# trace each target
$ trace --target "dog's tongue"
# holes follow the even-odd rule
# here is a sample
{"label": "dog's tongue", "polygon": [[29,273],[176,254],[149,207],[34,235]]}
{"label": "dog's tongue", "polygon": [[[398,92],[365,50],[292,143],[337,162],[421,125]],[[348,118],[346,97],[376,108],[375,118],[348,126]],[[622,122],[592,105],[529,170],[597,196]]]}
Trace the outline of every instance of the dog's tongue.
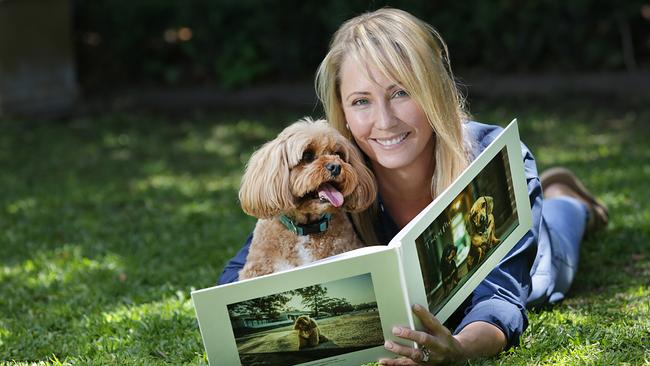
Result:
{"label": "dog's tongue", "polygon": [[331,185],[327,183],[325,183],[318,187],[318,194],[319,198],[328,200],[334,207],[339,207],[343,204],[344,200],[343,195]]}

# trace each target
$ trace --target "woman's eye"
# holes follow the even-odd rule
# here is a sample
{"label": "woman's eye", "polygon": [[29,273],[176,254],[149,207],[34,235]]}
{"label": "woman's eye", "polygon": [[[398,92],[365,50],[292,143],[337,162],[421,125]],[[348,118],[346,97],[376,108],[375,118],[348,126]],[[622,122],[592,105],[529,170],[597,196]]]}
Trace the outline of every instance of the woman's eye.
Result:
{"label": "woman's eye", "polygon": [[313,161],[315,156],[313,151],[307,150],[303,152],[301,161],[302,160],[304,162],[309,163]]}
{"label": "woman's eye", "polygon": [[360,98],[362,99],[357,99],[352,102],[352,104],[353,106],[362,105],[368,104],[368,100],[364,98]]}
{"label": "woman's eye", "polygon": [[397,90],[393,95],[393,97],[404,97],[409,95],[406,91],[402,90]]}

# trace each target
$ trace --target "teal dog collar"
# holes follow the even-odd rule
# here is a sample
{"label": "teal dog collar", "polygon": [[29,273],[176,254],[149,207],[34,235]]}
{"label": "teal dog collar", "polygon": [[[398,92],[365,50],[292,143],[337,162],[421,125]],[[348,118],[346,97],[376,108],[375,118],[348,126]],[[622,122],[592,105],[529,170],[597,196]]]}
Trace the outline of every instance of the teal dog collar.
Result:
{"label": "teal dog collar", "polygon": [[280,218],[280,222],[286,226],[289,230],[300,236],[305,235],[315,234],[324,232],[328,229],[332,214],[328,213],[323,214],[319,220],[309,223],[302,225],[298,225],[293,222],[290,218],[283,214]]}

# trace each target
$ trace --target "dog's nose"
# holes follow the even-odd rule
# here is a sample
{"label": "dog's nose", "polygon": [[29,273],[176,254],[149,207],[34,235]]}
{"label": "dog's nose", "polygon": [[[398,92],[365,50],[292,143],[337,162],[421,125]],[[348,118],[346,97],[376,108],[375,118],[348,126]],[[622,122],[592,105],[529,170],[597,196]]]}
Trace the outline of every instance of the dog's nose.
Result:
{"label": "dog's nose", "polygon": [[339,164],[329,163],[324,167],[332,174],[330,175],[334,176],[334,177],[339,175],[341,170],[341,166]]}

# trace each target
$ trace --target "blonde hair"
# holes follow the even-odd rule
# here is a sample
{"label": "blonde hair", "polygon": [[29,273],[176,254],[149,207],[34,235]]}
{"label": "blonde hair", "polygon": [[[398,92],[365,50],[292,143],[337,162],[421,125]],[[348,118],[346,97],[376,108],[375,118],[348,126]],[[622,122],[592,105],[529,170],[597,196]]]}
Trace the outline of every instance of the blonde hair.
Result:
{"label": "blonde hair", "polygon": [[[363,64],[371,63],[391,81],[402,86],[424,111],[433,130],[436,141],[434,154],[436,167],[431,182],[431,195],[433,199],[442,191],[466,168],[469,160],[465,146],[462,123],[467,118],[464,99],[457,89],[449,62],[447,46],[436,30],[425,22],[402,10],[390,8],[384,8],[360,15],[345,22],[333,36],[329,51],[317,70],[315,83],[317,94],[322,103],[329,123],[353,142],[353,137],[347,128],[340,95],[340,69],[347,56]],[[369,209],[352,217],[362,240],[368,245],[378,243],[372,223],[377,214],[377,204]]]}

